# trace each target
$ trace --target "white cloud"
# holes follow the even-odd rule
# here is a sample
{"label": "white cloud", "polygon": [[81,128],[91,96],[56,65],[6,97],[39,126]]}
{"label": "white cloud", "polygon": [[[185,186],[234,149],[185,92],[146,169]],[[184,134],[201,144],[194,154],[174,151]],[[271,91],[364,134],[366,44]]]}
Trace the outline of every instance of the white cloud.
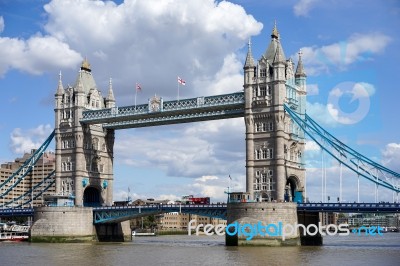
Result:
{"label": "white cloud", "polygon": [[388,143],[382,153],[382,163],[387,167],[392,170],[399,172],[400,172],[400,143]]}
{"label": "white cloud", "polygon": [[307,142],[306,140],[305,150],[306,152],[311,151],[320,151],[321,149],[318,144],[314,141],[312,141],[308,140]]}
{"label": "white cloud", "polygon": [[293,8],[293,10],[296,16],[308,16],[308,15],[310,11],[318,1],[316,0],[299,0]]}
{"label": "white cloud", "polygon": [[317,74],[328,72],[332,69],[337,69],[341,70],[346,69],[346,67],[354,63],[367,60],[373,60],[373,55],[382,53],[392,39],[388,35],[378,32],[364,34],[356,33],[350,36],[347,40],[319,47],[315,46],[301,48],[303,55],[302,59],[306,69],[307,74],[311,75],[319,75]]}
{"label": "white cloud", "polygon": [[194,179],[196,180],[195,181],[201,182],[205,182],[209,180],[218,180],[218,177],[216,176],[203,176],[199,178]]}
{"label": "white cloud", "polygon": [[317,95],[319,94],[319,88],[318,84],[307,84],[307,94],[308,96]]}
{"label": "white cloud", "polygon": [[126,104],[126,94],[133,92],[129,84],[142,83],[143,93],[140,100],[156,93],[167,99],[176,99],[176,75],[183,77],[187,83],[181,91],[181,97],[189,97],[200,94],[204,95],[210,92],[224,92],[241,89],[241,85],[237,88],[237,84],[242,84],[242,66],[232,52],[239,50],[248,38],[259,33],[263,25],[258,22],[240,6],[224,1],[217,3],[212,0],[203,0],[135,1],[127,0],[119,6],[112,2],[59,0],[53,0],[44,7],[50,20],[44,27],[50,35],[67,44],[73,49],[88,57],[94,73],[105,80],[98,84],[106,84],[106,78],[113,77],[117,100],[120,105]]}
{"label": "white cloud", "polygon": [[39,125],[38,127],[24,131],[19,128],[14,129],[10,137],[11,142],[10,147],[13,152],[17,154],[22,154],[25,152],[30,152],[31,149],[38,149],[43,143],[45,139],[49,136],[52,131],[52,126],[48,125]]}
{"label": "white cloud", "polygon": [[[146,130],[146,129],[133,132],[133,134],[125,134],[118,136],[114,148],[117,160],[124,164],[139,167],[157,167],[169,176],[198,178],[200,175],[204,179],[208,176],[225,175],[243,172],[245,163],[244,144],[244,124],[242,119],[231,119],[227,120],[211,121],[178,126],[168,126],[159,131]],[[236,142],[236,146],[231,144]]]}
{"label": "white cloud", "polygon": [[4,20],[2,16],[0,16],[0,32],[1,34],[4,30],[5,24],[4,25]]}
{"label": "white cloud", "polygon": [[311,117],[318,123],[323,126],[325,126],[334,127],[338,125],[338,121],[336,118],[334,110],[329,110],[330,107],[321,103],[315,102],[317,103],[313,103],[307,102],[307,114]]}
{"label": "white cloud", "polygon": [[38,35],[32,37],[27,40],[18,39],[14,38],[0,37],[0,56],[2,59],[0,63],[0,76],[5,74],[10,69],[18,69],[33,74],[39,75],[46,71],[63,68],[72,68],[83,59],[76,51],[70,49],[66,43],[61,42],[55,38],[50,36],[42,36]]}

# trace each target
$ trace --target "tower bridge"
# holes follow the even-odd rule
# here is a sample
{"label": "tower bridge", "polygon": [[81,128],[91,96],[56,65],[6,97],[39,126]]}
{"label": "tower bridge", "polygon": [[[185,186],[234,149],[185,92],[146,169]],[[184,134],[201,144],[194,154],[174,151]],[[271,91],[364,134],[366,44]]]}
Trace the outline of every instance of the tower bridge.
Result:
{"label": "tower bridge", "polygon": [[55,111],[56,123],[55,128],[56,150],[56,194],[74,194],[74,206],[110,205],[112,201],[113,179],[113,159],[114,131],[120,129],[153,126],[239,117],[244,117],[246,128],[246,190],[249,199],[261,202],[282,201],[302,201],[305,181],[305,171],[303,155],[305,142],[304,133],[292,121],[289,115],[284,109],[285,103],[303,118],[305,114],[306,78],[300,54],[297,69],[291,59],[286,59],[280,42],[279,33],[275,25],[269,46],[258,62],[253,59],[250,41],[244,68],[244,80],[243,91],[222,95],[199,97],[174,101],[165,101],[159,96],[154,96],[145,104],[134,106],[116,107],[111,79],[107,96],[103,97],[95,82],[90,65],[86,59],[82,64],[74,87],[63,88],[61,77],[55,94],[56,104]]}
{"label": "tower bridge", "polygon": [[[244,76],[243,89],[229,94],[198,97],[165,102],[161,96],[150,97],[148,103],[133,106],[117,107],[111,79],[106,97],[104,97],[95,82],[89,62],[85,59],[80,68],[75,86],[63,87],[61,73],[55,95],[55,128],[54,132],[56,164],[54,173],[44,180],[39,192],[45,190],[55,182],[55,194],[48,198],[50,204],[58,207],[41,207],[34,210],[35,222],[31,231],[33,239],[49,237],[49,227],[52,235],[68,237],[71,232],[69,223],[80,228],[75,234],[79,236],[96,234],[103,239],[114,240],[130,233],[125,220],[146,210],[155,212],[176,211],[176,207],[163,206],[162,210],[133,208],[117,209],[110,208],[113,200],[115,130],[133,128],[243,117],[245,125],[246,161],[246,192],[229,194],[230,202],[224,207],[196,208],[212,215],[226,215],[228,222],[250,223],[256,221],[264,223],[295,223],[299,219],[308,223],[318,223],[318,214],[311,214],[325,209],[343,211],[370,207],[366,206],[314,206],[304,203],[306,169],[304,160],[305,136],[309,136],[325,151],[345,167],[349,168],[361,177],[396,193],[400,192],[398,181],[400,175],[358,153],[327,132],[306,114],[306,97],[307,91],[306,76],[300,52],[296,67],[291,58],[287,59],[282,48],[279,32],[275,24],[267,49],[258,61],[254,61],[250,41],[244,65]],[[48,145],[48,140],[39,150],[19,171],[0,186],[0,197],[6,197],[15,185],[14,181],[19,182],[35,163],[42,150]],[[239,244],[245,240],[237,238],[227,239],[227,243]],[[276,239],[257,239],[255,244],[270,243]],[[293,238],[294,243],[298,243],[298,235]],[[193,206],[184,211],[195,211]],[[13,200],[2,207],[11,206]],[[296,210],[302,210],[304,214],[298,214]],[[22,205],[29,204],[29,198]],[[314,239],[311,243],[321,243]],[[304,211],[310,212],[305,216]]]}

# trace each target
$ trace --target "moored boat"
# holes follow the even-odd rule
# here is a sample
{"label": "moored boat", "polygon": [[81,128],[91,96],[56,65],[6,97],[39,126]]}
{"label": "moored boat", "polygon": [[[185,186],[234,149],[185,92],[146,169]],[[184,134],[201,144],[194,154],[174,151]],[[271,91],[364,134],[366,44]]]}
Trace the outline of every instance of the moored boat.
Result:
{"label": "moored boat", "polygon": [[29,235],[25,232],[18,232],[6,231],[2,231],[4,232],[0,232],[0,241],[26,241],[29,239]]}

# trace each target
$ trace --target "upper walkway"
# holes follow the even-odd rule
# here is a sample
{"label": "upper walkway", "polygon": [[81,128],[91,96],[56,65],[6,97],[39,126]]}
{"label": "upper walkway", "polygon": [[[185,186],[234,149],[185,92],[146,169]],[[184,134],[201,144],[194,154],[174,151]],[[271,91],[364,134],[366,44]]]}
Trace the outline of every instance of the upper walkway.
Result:
{"label": "upper walkway", "polygon": [[117,129],[144,127],[169,124],[173,124],[202,121],[240,117],[244,117],[244,92],[238,92],[229,94],[201,97],[170,101],[163,101],[161,97],[154,97],[150,99],[148,104],[143,104],[135,106],[118,107],[96,110],[88,110],[83,112],[81,122],[85,124],[103,124],[103,127]]}

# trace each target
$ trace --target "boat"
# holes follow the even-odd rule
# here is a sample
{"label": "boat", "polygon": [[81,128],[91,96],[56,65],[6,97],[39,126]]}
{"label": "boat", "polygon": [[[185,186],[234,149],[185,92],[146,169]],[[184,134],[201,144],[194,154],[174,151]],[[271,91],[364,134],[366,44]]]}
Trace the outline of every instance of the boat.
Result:
{"label": "boat", "polygon": [[156,233],[154,232],[140,232],[132,231],[132,236],[156,236]]}
{"label": "boat", "polygon": [[14,241],[12,242],[18,241],[16,242],[22,241],[26,241],[29,239],[29,235],[25,232],[19,232],[7,231],[4,231],[0,232],[0,241]]}

